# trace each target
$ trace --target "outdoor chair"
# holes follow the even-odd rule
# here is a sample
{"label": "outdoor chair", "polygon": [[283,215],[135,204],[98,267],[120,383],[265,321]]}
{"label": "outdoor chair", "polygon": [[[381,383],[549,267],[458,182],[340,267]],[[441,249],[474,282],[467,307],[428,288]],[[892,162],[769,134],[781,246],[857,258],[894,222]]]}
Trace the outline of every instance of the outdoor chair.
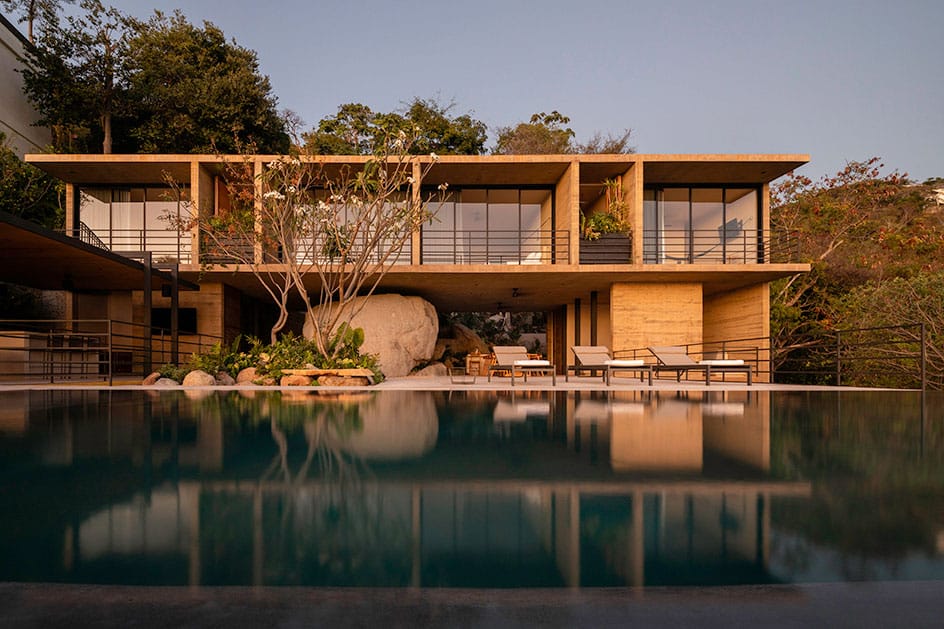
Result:
{"label": "outdoor chair", "polygon": [[680,346],[651,346],[647,349],[656,357],[658,364],[651,366],[656,373],[664,371],[676,372],[677,381],[681,380],[682,374],[694,371],[705,372],[705,386],[710,385],[712,373],[719,373],[723,375],[727,373],[745,373],[747,378],[747,384],[752,386],[752,368],[741,359],[733,360],[729,359],[707,360],[696,361],[687,354],[685,348]]}
{"label": "outdoor chair", "polygon": [[565,372],[565,381],[569,381],[569,376],[572,371],[576,377],[582,372],[601,372],[607,387],[611,384],[612,373],[619,371],[628,371],[638,373],[641,382],[645,382],[644,374],[648,373],[649,385],[652,386],[652,367],[648,365],[641,359],[612,359],[608,348],[604,346],[572,346],[571,348],[576,360],[576,364],[568,366]]}
{"label": "outdoor chair", "polygon": [[556,387],[556,370],[554,365],[548,360],[529,359],[526,347],[520,346],[494,346],[495,363],[489,366],[487,374],[489,383],[493,373],[499,371],[511,373],[511,386],[515,385],[516,372],[521,373],[525,383],[529,374],[539,373],[546,375],[549,371],[552,378],[552,384]]}

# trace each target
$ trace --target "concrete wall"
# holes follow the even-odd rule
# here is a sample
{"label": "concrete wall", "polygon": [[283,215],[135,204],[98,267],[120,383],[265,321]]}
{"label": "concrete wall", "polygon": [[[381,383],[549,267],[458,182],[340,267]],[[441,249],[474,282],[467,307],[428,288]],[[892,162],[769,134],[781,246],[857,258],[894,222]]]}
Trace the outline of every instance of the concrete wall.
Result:
{"label": "concrete wall", "polygon": [[0,92],[0,132],[4,133],[10,146],[21,159],[25,153],[41,152],[52,141],[48,129],[32,126],[39,117],[23,92],[23,77],[17,70],[23,68],[19,59],[29,44],[17,28],[1,15],[0,17],[0,84],[3,88]]}
{"label": "concrete wall", "polygon": [[612,324],[612,349],[642,348],[651,345],[676,345],[702,342],[703,328],[702,285],[695,283],[661,284],[618,283],[612,286],[610,300],[610,320]]}

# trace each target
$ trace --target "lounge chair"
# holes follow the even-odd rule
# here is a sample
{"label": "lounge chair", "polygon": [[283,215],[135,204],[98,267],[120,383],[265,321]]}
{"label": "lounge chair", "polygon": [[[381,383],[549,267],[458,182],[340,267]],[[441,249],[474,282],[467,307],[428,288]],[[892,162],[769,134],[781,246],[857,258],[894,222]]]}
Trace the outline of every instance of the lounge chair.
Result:
{"label": "lounge chair", "polygon": [[510,372],[511,376],[511,385],[514,386],[516,373],[521,373],[526,383],[528,374],[540,373],[545,375],[550,372],[552,379],[552,384],[556,387],[556,368],[549,360],[537,360],[528,358],[527,349],[522,346],[493,346],[493,352],[496,358],[495,363],[489,366],[487,374],[489,383],[493,372],[499,371]]}
{"label": "lounge chair", "polygon": [[675,371],[679,382],[682,374],[692,371],[701,371],[705,373],[705,385],[710,385],[712,372],[724,374],[733,372],[746,373],[748,386],[752,385],[752,368],[742,360],[706,360],[696,361],[687,354],[685,348],[680,346],[651,346],[647,349],[656,357],[658,364],[654,365],[653,369],[657,374],[662,371]]}
{"label": "lounge chair", "polygon": [[608,348],[604,346],[575,346],[571,348],[576,360],[576,364],[567,367],[565,374],[565,381],[569,381],[569,375],[572,371],[576,377],[582,372],[602,372],[604,381],[608,387],[611,382],[612,373],[619,371],[628,371],[638,373],[641,381],[645,381],[644,374],[648,373],[650,387],[652,383],[652,369],[650,365],[646,365],[644,360],[638,359],[624,360],[611,358]]}

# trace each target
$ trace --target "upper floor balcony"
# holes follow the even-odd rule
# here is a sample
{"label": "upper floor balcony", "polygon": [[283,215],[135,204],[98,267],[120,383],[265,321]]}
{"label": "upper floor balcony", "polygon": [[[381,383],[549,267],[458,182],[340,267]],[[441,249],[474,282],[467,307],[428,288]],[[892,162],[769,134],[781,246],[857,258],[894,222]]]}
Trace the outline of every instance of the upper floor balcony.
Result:
{"label": "upper floor balcony", "polygon": [[[486,266],[523,267],[614,265],[630,270],[666,266],[752,266],[797,263],[795,240],[771,231],[767,182],[805,162],[805,156],[448,156],[412,185],[412,195],[422,195],[448,182],[448,195],[436,206],[436,216],[410,237],[390,262],[402,266],[473,267]],[[83,223],[103,247],[116,251],[150,251],[161,261],[175,261],[194,270],[205,264],[225,265],[234,261],[197,230],[178,232],[173,223],[196,209],[204,216],[226,211],[229,195],[226,173],[218,156],[31,156],[34,163],[68,182],[67,232],[78,235]],[[602,238],[605,244],[583,239],[583,220],[610,207],[613,189],[624,211],[625,235]],[[287,251],[253,248],[252,255],[277,263],[289,255],[302,262],[314,262],[321,249],[309,246]],[[358,163],[356,157],[326,156],[327,164]],[[258,173],[272,157],[258,156],[252,162]],[[179,183],[171,190],[163,180],[168,177]],[[593,252],[601,247],[609,250],[602,257]]]}

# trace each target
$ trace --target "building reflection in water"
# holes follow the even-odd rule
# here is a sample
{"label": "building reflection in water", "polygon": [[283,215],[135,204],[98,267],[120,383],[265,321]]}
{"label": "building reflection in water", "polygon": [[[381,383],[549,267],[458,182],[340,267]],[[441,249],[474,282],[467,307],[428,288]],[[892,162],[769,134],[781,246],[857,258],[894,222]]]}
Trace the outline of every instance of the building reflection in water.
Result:
{"label": "building reflection in water", "polygon": [[39,474],[68,467],[88,485],[108,474],[113,481],[70,501],[61,517],[31,514],[25,503],[12,505],[59,531],[38,537],[60,539],[59,561],[51,562],[41,580],[180,584],[331,585],[477,587],[608,586],[713,583],[760,583],[772,580],[767,571],[771,496],[808,496],[810,485],[770,480],[770,401],[766,392],[591,394],[445,394],[429,392],[381,392],[328,398],[315,394],[292,399],[274,394],[213,396],[195,401],[174,393],[154,397],[90,391],[77,394],[28,394],[23,419],[4,420]]}

